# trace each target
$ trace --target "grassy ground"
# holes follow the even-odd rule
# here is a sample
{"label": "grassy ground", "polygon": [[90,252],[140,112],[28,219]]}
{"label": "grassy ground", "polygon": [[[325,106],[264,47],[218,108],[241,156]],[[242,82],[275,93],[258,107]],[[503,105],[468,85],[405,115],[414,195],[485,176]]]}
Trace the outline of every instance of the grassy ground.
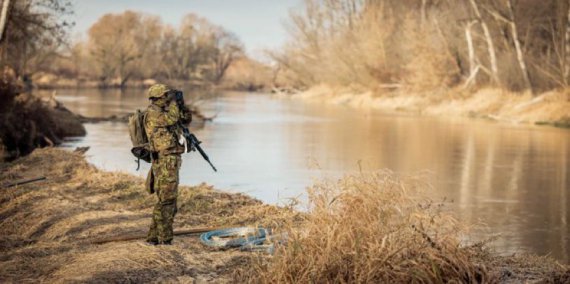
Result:
{"label": "grassy ground", "polygon": [[[143,241],[135,241],[94,245],[88,242],[99,238],[146,232],[155,198],[145,192],[142,179],[126,174],[99,171],[87,163],[81,155],[51,148],[36,149],[31,155],[10,163],[0,164],[0,180],[2,184],[29,177],[46,176],[47,181],[0,190],[0,282],[84,282],[135,282],[166,281],[181,282],[204,281],[227,282],[232,280],[232,273],[244,260],[247,254],[239,251],[219,251],[206,249],[196,237],[176,237],[172,247],[145,245]],[[223,193],[205,185],[193,187],[180,187],[179,213],[175,221],[175,228],[231,226],[263,224],[268,225],[275,224],[298,214],[288,210],[266,205],[245,195]]]}
{"label": "grassy ground", "polygon": [[181,187],[176,228],[219,227],[261,224],[288,234],[287,246],[278,246],[273,256],[231,250],[221,251],[204,247],[196,237],[177,236],[173,246],[148,246],[141,240],[94,245],[89,242],[100,238],[145,233],[150,221],[150,214],[155,198],[144,191],[142,179],[128,174],[101,171],[88,164],[82,155],[52,148],[36,149],[31,155],[9,163],[0,164],[0,180],[2,184],[30,177],[47,176],[46,181],[0,190],[0,282],[95,282],[99,283],[128,282],[206,282],[293,283],[416,282],[420,283],[511,282],[568,283],[570,276],[569,268],[549,258],[526,255],[503,257],[497,256],[482,243],[465,243],[461,224],[447,213],[443,204],[435,203],[424,197],[422,190],[429,187],[420,180],[404,179],[387,172],[357,174],[335,181],[325,181],[309,188],[310,211],[301,214],[289,208],[276,208],[241,194],[222,193],[206,185]]}

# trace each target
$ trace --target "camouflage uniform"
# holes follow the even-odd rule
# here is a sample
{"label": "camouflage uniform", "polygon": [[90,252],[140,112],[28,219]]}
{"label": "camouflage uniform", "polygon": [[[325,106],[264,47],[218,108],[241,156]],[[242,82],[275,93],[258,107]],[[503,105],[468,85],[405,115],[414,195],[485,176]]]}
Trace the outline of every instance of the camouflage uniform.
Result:
{"label": "camouflage uniform", "polygon": [[181,155],[184,151],[184,147],[178,144],[178,138],[181,130],[178,123],[187,124],[191,121],[191,115],[186,107],[180,108],[175,101],[168,101],[166,93],[172,89],[164,85],[158,84],[149,88],[149,97],[151,101],[145,119],[145,129],[153,156],[152,166],[147,178],[147,190],[151,193],[157,192],[158,200],[153,211],[152,223],[146,240],[153,243],[171,243],[173,236],[173,220],[177,210],[176,202],[178,193],[179,171],[181,164]]}

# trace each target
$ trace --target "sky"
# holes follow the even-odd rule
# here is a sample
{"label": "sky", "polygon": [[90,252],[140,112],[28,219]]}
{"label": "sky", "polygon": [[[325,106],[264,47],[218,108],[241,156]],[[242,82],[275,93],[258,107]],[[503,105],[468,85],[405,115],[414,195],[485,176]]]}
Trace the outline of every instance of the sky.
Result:
{"label": "sky", "polygon": [[120,13],[126,10],[132,10],[160,16],[163,22],[177,26],[185,14],[194,13],[206,18],[215,24],[220,25],[236,34],[244,44],[248,53],[253,56],[261,56],[263,50],[277,48],[283,44],[287,37],[283,24],[287,19],[290,8],[300,8],[302,0],[73,0],[75,12],[71,19],[76,22],[71,34],[75,37],[86,37],[86,33],[90,26],[96,22],[98,18],[107,13]]}

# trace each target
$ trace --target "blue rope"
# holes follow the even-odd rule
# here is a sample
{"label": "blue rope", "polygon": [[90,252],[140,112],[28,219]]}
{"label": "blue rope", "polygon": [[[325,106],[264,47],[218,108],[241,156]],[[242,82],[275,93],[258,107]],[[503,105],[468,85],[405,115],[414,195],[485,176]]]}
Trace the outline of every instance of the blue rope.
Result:
{"label": "blue rope", "polygon": [[241,247],[246,244],[261,244],[266,240],[267,232],[264,228],[240,227],[239,228],[235,228],[216,230],[205,233],[200,236],[201,242],[206,245],[212,247],[220,248],[224,248]]}
{"label": "blue rope", "polygon": [[223,249],[240,247],[238,248],[243,251],[265,252],[271,254],[275,253],[275,244],[273,243],[264,245],[264,243],[277,241],[277,244],[284,245],[287,243],[287,233],[272,235],[271,229],[265,229],[261,227],[256,228],[250,227],[239,227],[237,228],[233,228],[210,231],[201,235],[200,239],[202,243],[208,246]]}

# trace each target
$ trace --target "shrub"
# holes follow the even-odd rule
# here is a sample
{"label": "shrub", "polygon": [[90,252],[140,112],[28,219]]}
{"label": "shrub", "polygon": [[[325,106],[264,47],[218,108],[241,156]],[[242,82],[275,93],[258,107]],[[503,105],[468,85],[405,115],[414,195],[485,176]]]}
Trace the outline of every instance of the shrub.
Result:
{"label": "shrub", "polygon": [[298,283],[369,283],[452,282],[459,283],[492,281],[490,273],[476,262],[477,253],[471,248],[463,247],[460,242],[460,230],[455,220],[442,211],[442,207],[424,198],[419,198],[423,184],[413,181],[405,183],[390,173],[380,172],[348,176],[338,181],[318,184],[309,189],[310,210],[301,226],[292,226],[287,229],[288,245],[278,247],[272,260],[256,259],[248,271],[243,271],[238,274],[244,281],[271,283],[287,282]]}

